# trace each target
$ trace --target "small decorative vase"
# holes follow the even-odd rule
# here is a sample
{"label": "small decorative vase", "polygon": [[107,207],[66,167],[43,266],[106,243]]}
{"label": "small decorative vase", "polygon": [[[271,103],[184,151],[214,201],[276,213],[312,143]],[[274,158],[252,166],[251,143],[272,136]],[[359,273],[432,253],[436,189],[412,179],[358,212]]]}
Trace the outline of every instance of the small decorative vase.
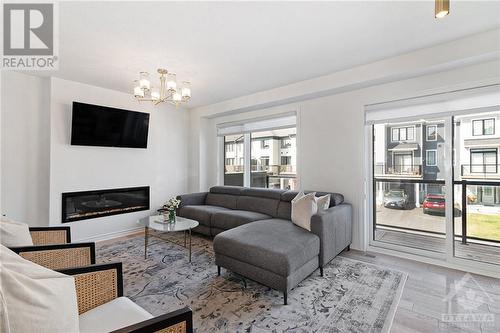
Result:
{"label": "small decorative vase", "polygon": [[175,223],[176,219],[176,213],[175,209],[173,210],[169,210],[169,223]]}

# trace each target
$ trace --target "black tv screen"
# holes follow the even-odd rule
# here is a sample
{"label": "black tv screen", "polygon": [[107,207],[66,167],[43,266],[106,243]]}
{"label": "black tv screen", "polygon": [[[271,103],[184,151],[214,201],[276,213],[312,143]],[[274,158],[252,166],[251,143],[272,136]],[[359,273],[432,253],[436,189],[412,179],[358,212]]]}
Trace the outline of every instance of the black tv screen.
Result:
{"label": "black tv screen", "polygon": [[72,115],[71,145],[96,146],[122,147],[137,148],[147,148],[149,118],[149,114],[145,113],[101,106],[77,102],[73,102]]}

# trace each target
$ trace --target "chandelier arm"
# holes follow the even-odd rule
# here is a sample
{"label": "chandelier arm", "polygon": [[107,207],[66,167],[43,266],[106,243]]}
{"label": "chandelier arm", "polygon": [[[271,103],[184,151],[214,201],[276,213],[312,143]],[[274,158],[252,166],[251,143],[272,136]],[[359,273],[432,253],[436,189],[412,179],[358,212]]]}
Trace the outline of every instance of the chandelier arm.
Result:
{"label": "chandelier arm", "polygon": [[162,74],[160,76],[160,100],[164,99],[166,97],[165,94],[165,76],[166,75]]}

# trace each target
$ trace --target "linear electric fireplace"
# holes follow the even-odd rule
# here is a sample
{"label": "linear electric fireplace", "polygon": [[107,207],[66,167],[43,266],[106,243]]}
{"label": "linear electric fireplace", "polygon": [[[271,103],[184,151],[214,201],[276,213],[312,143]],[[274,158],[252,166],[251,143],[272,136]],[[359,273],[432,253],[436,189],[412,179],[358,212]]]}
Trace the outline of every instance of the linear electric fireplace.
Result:
{"label": "linear electric fireplace", "polygon": [[150,209],[150,189],[147,185],[146,187],[140,187],[113,189],[99,190],[65,193],[62,194],[62,223],[113,215],[121,214]]}

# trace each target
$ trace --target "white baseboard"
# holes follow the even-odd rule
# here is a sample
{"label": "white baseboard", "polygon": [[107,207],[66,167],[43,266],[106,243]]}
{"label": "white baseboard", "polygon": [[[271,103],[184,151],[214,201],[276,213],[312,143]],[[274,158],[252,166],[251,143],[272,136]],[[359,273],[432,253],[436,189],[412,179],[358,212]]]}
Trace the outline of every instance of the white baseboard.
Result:
{"label": "white baseboard", "polygon": [[129,235],[134,234],[144,229],[143,227],[134,227],[136,228],[132,228],[128,229],[99,235],[95,236],[78,239],[74,240],[76,242],[98,242],[112,239]]}

